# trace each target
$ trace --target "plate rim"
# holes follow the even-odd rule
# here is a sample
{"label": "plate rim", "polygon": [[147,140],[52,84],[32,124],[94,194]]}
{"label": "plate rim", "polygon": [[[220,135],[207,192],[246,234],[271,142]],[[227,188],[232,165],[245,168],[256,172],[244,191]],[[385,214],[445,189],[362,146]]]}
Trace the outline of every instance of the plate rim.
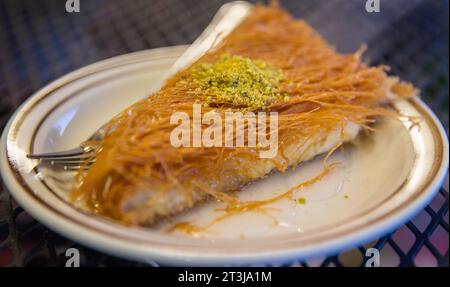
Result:
{"label": "plate rim", "polygon": [[[1,169],[4,182],[11,194],[26,211],[50,228],[78,242],[104,252],[126,258],[147,262],[154,260],[171,265],[183,264],[196,265],[213,265],[234,264],[241,262],[248,264],[266,262],[282,262],[300,258],[304,259],[316,255],[325,253],[330,254],[348,249],[392,231],[422,209],[428,204],[439,190],[447,174],[448,166],[448,138],[442,125],[430,108],[419,97],[410,100],[421,113],[426,115],[428,122],[441,142],[441,161],[431,179],[411,203],[388,214],[386,220],[382,220],[349,234],[330,240],[325,240],[307,249],[301,247],[293,248],[276,248],[272,251],[244,253],[239,254],[220,252],[210,252],[203,254],[198,252],[174,248],[145,248],[145,252],[138,248],[131,253],[124,251],[124,244],[115,241],[101,232],[97,234],[83,226],[78,225],[69,218],[60,219],[60,215],[54,213],[42,206],[38,207],[31,197],[33,193],[24,192],[24,188],[17,177],[13,160],[8,153],[8,140],[13,133],[10,128],[13,124],[17,125],[27,114],[23,115],[24,111],[30,110],[42,100],[44,95],[56,88],[92,74],[115,67],[132,63],[133,59],[138,59],[144,55],[155,54],[152,56],[167,54],[167,52],[185,49],[187,45],[180,45],[146,50],[122,55],[100,61],[74,71],[53,81],[36,92],[16,110],[3,131],[1,143]],[[84,232],[69,229],[66,224],[81,228]],[[355,238],[347,238],[351,235]]]}

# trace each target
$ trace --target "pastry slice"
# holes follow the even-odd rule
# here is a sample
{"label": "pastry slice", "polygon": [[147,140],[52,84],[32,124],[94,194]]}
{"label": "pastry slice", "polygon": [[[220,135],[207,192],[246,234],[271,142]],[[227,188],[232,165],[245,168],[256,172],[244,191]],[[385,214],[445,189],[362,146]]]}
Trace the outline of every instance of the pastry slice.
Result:
{"label": "pastry slice", "polygon": [[[212,199],[226,201],[230,205],[239,204],[232,194],[246,184],[267,176],[274,171],[284,172],[288,168],[333,150],[345,142],[354,140],[360,131],[368,128],[379,117],[390,113],[385,105],[397,99],[414,96],[417,92],[413,86],[386,75],[386,67],[370,67],[361,60],[361,52],[345,55],[337,53],[316,31],[303,21],[294,20],[290,15],[276,7],[257,6],[245,20],[217,46],[190,66],[169,79],[159,91],[126,109],[109,122],[104,139],[85,144],[97,147],[96,160],[87,172],[80,171],[76,178],[77,183],[70,195],[77,205],[96,213],[131,225],[152,225],[165,218],[193,208],[200,203]],[[263,139],[254,141],[251,137],[255,130],[248,120],[241,127],[247,136],[237,145],[237,134],[227,133],[224,121],[215,127],[222,132],[222,138],[215,138],[212,145],[205,145],[194,140],[194,132],[209,130],[204,116],[208,114],[224,119],[228,113],[266,115],[266,139],[275,134],[269,127],[270,113],[277,116],[275,146],[263,145]],[[179,129],[182,116],[174,120],[174,114],[181,115],[192,125],[199,111],[202,121],[199,126],[190,125],[174,139],[174,130]],[[225,144],[227,135],[235,144]],[[188,137],[180,140],[180,135]]]}

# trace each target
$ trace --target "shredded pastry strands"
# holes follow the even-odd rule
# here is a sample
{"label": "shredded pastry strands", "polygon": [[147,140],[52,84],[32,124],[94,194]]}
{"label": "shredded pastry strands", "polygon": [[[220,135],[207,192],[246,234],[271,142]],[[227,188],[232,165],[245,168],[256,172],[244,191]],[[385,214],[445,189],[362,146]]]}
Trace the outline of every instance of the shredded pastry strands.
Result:
{"label": "shredded pastry strands", "polygon": [[204,226],[199,226],[191,222],[185,222],[185,221],[177,223],[167,230],[170,232],[180,231],[189,235],[197,237],[199,236],[218,223],[232,216],[245,212],[259,212],[269,216],[276,225],[277,221],[267,213],[265,206],[274,203],[283,199],[287,199],[292,200],[292,195],[296,192],[312,185],[321,180],[335,168],[338,166],[338,163],[327,165],[327,160],[341,145],[340,143],[328,153],[323,162],[323,169],[320,174],[276,196],[265,200],[249,201],[242,202],[238,200],[229,203],[225,208],[220,210],[225,212],[222,215],[214,219]]}
{"label": "shredded pastry strands", "polygon": [[[291,164],[284,154],[284,147],[297,142],[306,147],[321,135],[341,129],[350,122],[369,130],[376,116],[397,116],[379,103],[388,103],[389,81],[385,67],[369,67],[361,61],[362,50],[350,55],[337,54],[312,28],[302,21],[295,21],[286,13],[277,8],[258,6],[247,19],[216,48],[204,56],[191,66],[168,80],[162,89],[146,99],[140,101],[119,114],[108,123],[104,139],[85,143],[85,145],[100,147],[95,154],[96,161],[85,174],[81,169],[76,178],[77,186],[71,191],[71,199],[94,212],[128,224],[153,224],[142,219],[149,209],[168,208],[174,214],[180,212],[169,203],[162,203],[162,195],[170,201],[174,192],[182,196],[191,207],[207,198],[213,198],[226,202],[225,213],[231,214],[258,209],[272,201],[245,203],[239,202],[227,187],[231,184],[239,186],[256,179],[252,169],[240,163],[247,161],[262,163],[270,160],[280,172],[284,172]],[[259,159],[258,148],[246,147],[231,148],[221,147],[174,148],[170,142],[170,134],[175,126],[169,123],[172,112],[186,112],[192,119],[194,103],[203,103],[202,114],[214,110],[222,116],[227,111],[261,110],[278,112],[278,156],[272,159]],[[205,89],[198,73],[200,66],[208,75],[207,68],[223,60],[226,56],[238,61],[250,61],[244,70],[255,64],[261,71],[254,72],[265,82],[259,86],[267,90],[267,94],[259,94],[256,101],[248,101],[233,94],[229,101],[224,101],[223,90]],[[399,96],[410,97],[416,91],[412,85],[405,83],[396,83],[393,88]],[[132,200],[140,190],[151,189],[155,196],[144,197],[145,204],[137,204]],[[245,91],[246,85],[240,91]]]}

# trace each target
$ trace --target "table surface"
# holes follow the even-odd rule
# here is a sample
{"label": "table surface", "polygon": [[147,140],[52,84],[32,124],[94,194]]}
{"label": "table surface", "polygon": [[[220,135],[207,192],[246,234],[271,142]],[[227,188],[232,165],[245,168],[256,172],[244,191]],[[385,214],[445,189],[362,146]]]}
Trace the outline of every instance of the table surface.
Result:
{"label": "table surface", "polygon": [[[191,43],[207,25],[219,7],[227,1],[217,0],[98,0],[80,1],[81,12],[68,14],[65,10],[65,1],[55,0],[28,1],[23,0],[0,0],[0,130],[17,107],[36,90],[60,76],[78,68],[109,57],[145,49]],[[281,1],[281,5],[297,17],[303,18],[314,27],[341,52],[355,51],[363,42],[369,46],[366,57],[372,64],[388,64],[394,74],[414,83],[422,90],[423,98],[437,114],[448,131],[449,71],[449,14],[448,0],[381,0],[381,13],[368,13],[365,9],[365,0],[294,0]],[[366,245],[341,254],[304,261],[288,262],[286,266],[363,266],[365,249],[373,246],[380,249],[381,266],[449,266],[449,236],[448,215],[449,197],[448,180],[434,200],[412,220],[394,232]],[[79,245],[53,232],[35,220],[16,204],[4,187],[0,191],[0,266],[64,266],[66,248],[75,247],[80,250],[83,266],[134,266],[142,264],[109,256]]]}

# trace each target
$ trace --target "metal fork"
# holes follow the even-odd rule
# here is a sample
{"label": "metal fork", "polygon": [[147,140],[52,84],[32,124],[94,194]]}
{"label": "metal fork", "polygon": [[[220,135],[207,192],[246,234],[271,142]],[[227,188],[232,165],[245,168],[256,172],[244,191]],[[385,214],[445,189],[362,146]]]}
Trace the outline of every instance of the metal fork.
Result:
{"label": "metal fork", "polygon": [[[173,75],[180,70],[186,67],[202,56],[205,52],[214,47],[240,23],[249,13],[253,6],[252,4],[242,1],[236,1],[225,4],[221,7],[216,14],[209,25],[190,47],[185,51],[171,67],[162,79],[160,85],[166,79]],[[72,149],[59,152],[28,154],[27,158],[39,160],[42,163],[52,167],[59,168],[70,171],[80,169],[82,166],[87,168],[95,162],[95,152],[99,147],[85,147],[81,146]],[[100,128],[87,140],[101,140],[104,136],[104,129]]]}
{"label": "metal fork", "polygon": [[[40,160],[40,163],[49,166],[69,171],[74,170],[78,170],[83,167],[89,168],[95,161],[95,153],[98,149],[98,147],[92,146],[81,146],[75,148],[63,151],[58,152],[44,153],[28,154],[27,157],[31,159],[35,159]],[[86,140],[90,141],[99,140],[104,137],[104,129],[100,128],[91,136]]]}

